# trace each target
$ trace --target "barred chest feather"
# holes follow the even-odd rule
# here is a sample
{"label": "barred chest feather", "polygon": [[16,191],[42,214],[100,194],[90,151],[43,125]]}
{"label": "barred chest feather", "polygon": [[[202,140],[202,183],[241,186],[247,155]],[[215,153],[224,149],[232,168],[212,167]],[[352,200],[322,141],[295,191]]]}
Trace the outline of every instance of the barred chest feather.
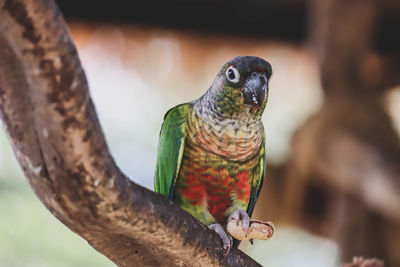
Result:
{"label": "barred chest feather", "polygon": [[188,138],[189,142],[217,155],[219,155],[231,161],[246,161],[258,152],[263,140],[263,127],[261,122],[257,119],[251,118],[240,118],[230,119],[221,117],[212,112],[207,112],[194,108],[188,120]]}
{"label": "barred chest feather", "polygon": [[251,179],[254,171],[260,160],[263,138],[263,129],[261,123],[245,123],[241,124],[232,120],[225,120],[212,124],[194,110],[188,121],[188,132],[175,196],[177,196],[174,201],[204,223],[208,224],[217,222],[222,224],[226,224],[226,219],[238,208],[247,209],[251,192]]}

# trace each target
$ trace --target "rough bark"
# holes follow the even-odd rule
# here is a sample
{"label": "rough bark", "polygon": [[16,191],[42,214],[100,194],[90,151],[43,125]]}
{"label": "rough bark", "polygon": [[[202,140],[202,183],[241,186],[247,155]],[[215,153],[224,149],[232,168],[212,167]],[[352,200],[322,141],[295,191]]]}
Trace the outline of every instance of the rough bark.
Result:
{"label": "rough bark", "polygon": [[94,248],[108,257],[119,266],[259,266],[256,262],[235,248],[226,256],[218,236],[198,221],[160,195],[152,192],[130,181],[117,167],[107,148],[88,90],[86,79],[64,21],[54,2],[50,0],[0,0],[0,114],[17,158],[32,188],[43,203],[55,216],[72,230],[87,240]]}

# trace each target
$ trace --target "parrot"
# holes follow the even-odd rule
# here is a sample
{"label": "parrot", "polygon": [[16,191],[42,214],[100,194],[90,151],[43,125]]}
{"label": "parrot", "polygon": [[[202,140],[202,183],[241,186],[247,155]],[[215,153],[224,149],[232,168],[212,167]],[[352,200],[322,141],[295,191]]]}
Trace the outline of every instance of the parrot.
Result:
{"label": "parrot", "polygon": [[224,248],[229,252],[232,246],[238,246],[240,240],[235,240],[225,232],[227,223],[232,220],[238,222],[242,219],[244,232],[247,235],[252,214],[264,181],[266,164],[264,128],[261,119],[264,110],[268,99],[269,81],[272,74],[271,65],[264,59],[253,56],[239,56],[230,60],[222,66],[211,86],[201,97],[194,101],[178,105],[172,108],[165,114],[160,133],[154,179],[154,191],[163,195],[214,231],[220,236]]}

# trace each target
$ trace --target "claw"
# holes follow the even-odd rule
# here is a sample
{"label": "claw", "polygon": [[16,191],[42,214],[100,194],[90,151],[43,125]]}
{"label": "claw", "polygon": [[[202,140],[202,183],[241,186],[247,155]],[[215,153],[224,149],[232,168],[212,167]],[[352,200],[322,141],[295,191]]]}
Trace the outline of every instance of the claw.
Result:
{"label": "claw", "polygon": [[212,224],[208,226],[208,228],[214,230],[220,237],[222,241],[224,249],[225,249],[226,253],[225,255],[227,255],[229,252],[233,244],[233,240],[231,236],[224,231],[223,227],[219,224]]}
{"label": "claw", "polygon": [[235,220],[237,224],[237,226],[239,225],[239,221],[242,220],[243,222],[243,228],[245,235],[246,238],[247,236],[250,224],[250,218],[246,212],[244,210],[240,209],[238,210],[237,210],[230,216],[229,220]]}
{"label": "claw", "polygon": [[254,244],[253,239],[249,239],[249,241],[251,244],[252,246]]}

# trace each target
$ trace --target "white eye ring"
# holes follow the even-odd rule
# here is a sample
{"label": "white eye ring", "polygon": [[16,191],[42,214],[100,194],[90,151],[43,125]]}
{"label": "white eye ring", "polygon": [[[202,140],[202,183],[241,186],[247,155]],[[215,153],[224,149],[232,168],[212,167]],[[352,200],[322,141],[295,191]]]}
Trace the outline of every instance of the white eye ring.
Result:
{"label": "white eye ring", "polygon": [[226,70],[226,76],[229,81],[233,83],[238,83],[240,79],[240,75],[238,70],[235,67],[231,66]]}

